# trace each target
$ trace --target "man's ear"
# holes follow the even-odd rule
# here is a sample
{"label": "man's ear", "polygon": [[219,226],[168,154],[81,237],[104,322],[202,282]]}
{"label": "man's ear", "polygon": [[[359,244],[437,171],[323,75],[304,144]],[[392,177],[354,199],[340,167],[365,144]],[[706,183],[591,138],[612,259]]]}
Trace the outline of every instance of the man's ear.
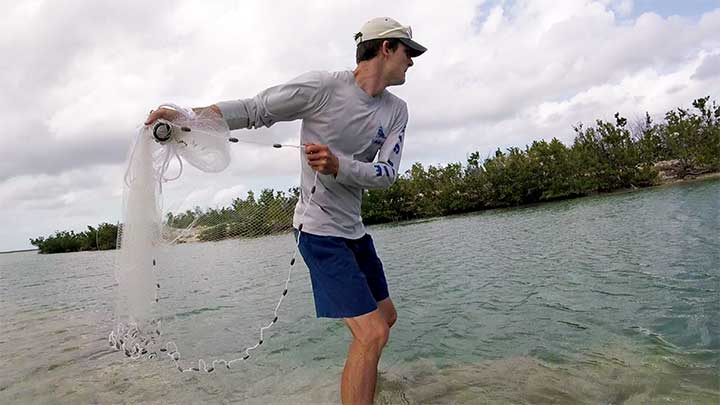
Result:
{"label": "man's ear", "polygon": [[381,46],[381,51],[383,55],[387,55],[389,56],[391,52],[390,44],[389,41],[385,40],[384,40]]}

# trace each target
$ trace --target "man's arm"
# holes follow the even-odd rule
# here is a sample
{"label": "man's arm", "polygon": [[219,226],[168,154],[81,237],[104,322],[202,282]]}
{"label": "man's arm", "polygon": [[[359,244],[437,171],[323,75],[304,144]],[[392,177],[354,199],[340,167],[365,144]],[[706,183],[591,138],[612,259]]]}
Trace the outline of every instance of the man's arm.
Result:
{"label": "man's arm", "polygon": [[326,72],[309,72],[281,85],[271,87],[261,92],[253,98],[220,102],[216,104],[231,130],[238,129],[249,129],[272,126],[276,122],[301,119],[321,108],[327,101],[327,93],[325,88]]}
{"label": "man's arm", "polygon": [[[223,118],[231,130],[240,129],[249,129],[272,126],[276,122],[300,119],[319,108],[327,101],[326,93],[324,89],[324,79],[323,72],[309,72],[281,85],[271,87],[261,92],[252,98],[219,102],[208,107],[192,108],[196,113],[205,112],[209,110]],[[148,125],[159,119],[174,120],[179,113],[173,109],[161,108],[152,112],[144,124]]]}
{"label": "man's arm", "polygon": [[400,112],[400,116],[395,125],[391,130],[379,151],[377,161],[367,163],[344,157],[337,157],[338,165],[336,180],[340,183],[366,189],[386,188],[392,185],[399,175],[398,171],[400,163],[408,118],[407,108],[404,103]]}

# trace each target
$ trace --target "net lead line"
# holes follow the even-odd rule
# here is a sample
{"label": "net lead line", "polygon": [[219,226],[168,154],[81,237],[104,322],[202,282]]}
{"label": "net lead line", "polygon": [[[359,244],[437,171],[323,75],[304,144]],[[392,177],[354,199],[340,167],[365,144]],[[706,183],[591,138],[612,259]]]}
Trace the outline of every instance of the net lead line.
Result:
{"label": "net lead line", "polygon": [[209,368],[203,358],[198,360],[198,367],[183,368],[180,364],[180,353],[176,344],[172,340],[166,343],[167,354],[173,361],[177,369],[181,372],[195,372],[204,371],[208,373],[213,372],[218,364],[224,364],[228,370],[233,363],[248,360],[251,356],[250,352],[255,350],[264,343],[264,332],[272,327],[277,321],[279,317],[278,311],[287,293],[292,274],[293,269],[299,249],[300,238],[302,237],[302,229],[306,213],[309,206],[312,202],[312,198],[316,189],[318,174],[316,171],[314,178],[313,186],[307,203],[301,216],[295,247],[290,264],[284,290],[280,297],[273,313],[274,319],[267,325],[260,328],[258,342],[244,350],[244,356],[232,360],[218,359],[212,361]]}

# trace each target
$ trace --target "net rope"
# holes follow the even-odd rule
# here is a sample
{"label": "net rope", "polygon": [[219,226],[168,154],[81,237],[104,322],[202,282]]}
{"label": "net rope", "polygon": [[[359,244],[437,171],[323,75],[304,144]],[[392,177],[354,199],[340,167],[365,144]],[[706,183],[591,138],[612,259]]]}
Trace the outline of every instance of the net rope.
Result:
{"label": "net rope", "polygon": [[[289,289],[293,269],[296,264],[303,224],[307,210],[312,203],[318,180],[317,172],[299,220],[295,243],[288,267],[283,290],[274,307],[271,319],[260,327],[255,343],[241,350],[242,355],[235,358],[201,359],[181,364],[181,354],[178,344],[172,340],[163,341],[162,322],[154,313],[152,306],[160,303],[160,284],[157,279],[158,251],[159,247],[187,243],[210,242],[228,239],[249,238],[284,233],[292,231],[292,217],[298,199],[303,197],[297,190],[289,195],[279,191],[271,196],[264,194],[256,201],[253,194],[244,199],[236,198],[231,207],[174,213],[168,212],[164,221],[162,215],[162,184],[180,179],[183,172],[183,160],[204,172],[220,172],[230,164],[229,144],[239,142],[267,146],[272,145],[232,138],[223,118],[210,111],[193,112],[173,104],[165,104],[160,107],[178,111],[178,117],[172,121],[159,121],[152,126],[141,127],[128,156],[127,168],[123,177],[125,188],[123,207],[123,221],[118,231],[119,262],[116,267],[119,295],[116,304],[116,323],[108,338],[108,345],[132,359],[153,359],[165,354],[180,372],[213,372],[220,366],[230,369],[236,363],[248,360],[253,352],[265,342],[265,333],[278,322],[280,309]],[[271,147],[303,149],[303,145],[282,144],[276,143]],[[172,176],[167,175],[173,160],[178,162],[178,172]]]}

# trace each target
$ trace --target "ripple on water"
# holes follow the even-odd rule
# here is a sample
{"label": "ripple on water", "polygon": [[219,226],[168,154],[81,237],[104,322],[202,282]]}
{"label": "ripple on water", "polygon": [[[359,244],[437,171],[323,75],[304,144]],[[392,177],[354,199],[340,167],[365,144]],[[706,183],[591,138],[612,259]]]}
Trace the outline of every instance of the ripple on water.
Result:
{"label": "ripple on water", "polygon": [[[720,302],[717,298],[720,275],[717,205],[720,181],[566,201],[538,206],[370,228],[385,268],[399,317],[382,360],[377,403],[660,403],[717,403],[720,360]],[[107,348],[107,335],[113,323],[113,252],[94,252],[85,254],[40,256],[35,254],[0,255],[1,322],[0,353],[8,367],[0,376],[0,402],[54,403],[197,403],[201,402],[284,403],[317,403],[338,402],[338,384],[350,337],[341,322],[315,319],[309,278],[302,264],[294,270],[289,294],[261,350],[238,370],[219,370],[210,377],[176,373],[165,359],[133,363]],[[292,235],[271,238],[176,246],[162,257],[169,270],[160,274],[163,296],[156,315],[164,321],[162,334],[178,344],[188,365],[197,358],[233,357],[257,340],[258,326],[267,324],[287,276],[287,259],[293,250]]]}

